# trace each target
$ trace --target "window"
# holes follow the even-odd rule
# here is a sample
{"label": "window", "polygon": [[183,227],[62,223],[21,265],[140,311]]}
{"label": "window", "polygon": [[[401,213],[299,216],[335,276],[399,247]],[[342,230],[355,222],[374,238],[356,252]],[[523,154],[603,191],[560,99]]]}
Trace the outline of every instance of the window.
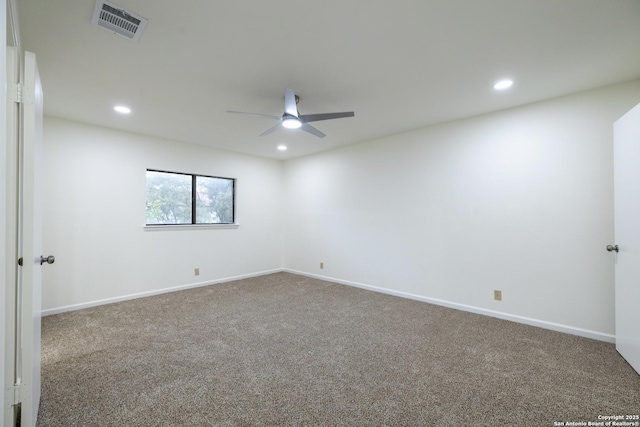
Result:
{"label": "window", "polygon": [[161,171],[148,169],[146,173],[146,225],[201,224],[235,224],[235,179]]}

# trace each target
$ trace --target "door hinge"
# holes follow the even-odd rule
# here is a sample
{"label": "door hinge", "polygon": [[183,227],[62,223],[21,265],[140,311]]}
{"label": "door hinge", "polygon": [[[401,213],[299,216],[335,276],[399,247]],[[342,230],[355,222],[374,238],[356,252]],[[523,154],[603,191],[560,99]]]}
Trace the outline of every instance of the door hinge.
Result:
{"label": "door hinge", "polygon": [[27,104],[33,104],[34,99],[33,98],[33,94],[29,87],[22,84],[13,84],[8,86],[9,92],[9,96],[11,100],[16,103]]}
{"label": "door hinge", "polygon": [[18,404],[22,402],[22,393],[24,393],[24,385],[13,385],[8,388],[5,397],[5,402],[6,406],[13,406]]}

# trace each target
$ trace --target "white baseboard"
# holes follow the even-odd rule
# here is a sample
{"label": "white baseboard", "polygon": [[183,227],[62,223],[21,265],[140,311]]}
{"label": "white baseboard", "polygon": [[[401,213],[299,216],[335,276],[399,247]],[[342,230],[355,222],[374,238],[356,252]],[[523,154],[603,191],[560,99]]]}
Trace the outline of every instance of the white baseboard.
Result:
{"label": "white baseboard", "polygon": [[211,285],[233,281],[281,272],[284,270],[280,268],[269,270],[213,280],[177,286],[158,290],[144,292],[99,300],[61,307],[44,310],[41,311],[42,317],[70,311],[73,311],[96,306],[156,295],[183,290]]}
{"label": "white baseboard", "polygon": [[546,329],[570,334],[611,343],[615,343],[615,336],[611,334],[603,333],[570,326],[500,312],[467,305],[422,296],[364,284],[300,271],[285,268],[283,271],[327,281],[377,292],[424,302],[432,304],[492,317]]}

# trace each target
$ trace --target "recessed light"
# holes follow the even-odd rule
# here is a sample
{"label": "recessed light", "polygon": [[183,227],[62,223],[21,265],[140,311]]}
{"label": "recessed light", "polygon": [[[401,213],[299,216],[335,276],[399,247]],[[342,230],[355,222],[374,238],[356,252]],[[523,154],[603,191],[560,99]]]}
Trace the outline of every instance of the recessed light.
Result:
{"label": "recessed light", "polygon": [[122,114],[127,114],[131,113],[131,109],[125,106],[121,105],[118,105],[114,107],[114,109],[115,111]]}
{"label": "recessed light", "polygon": [[276,148],[281,151],[285,151],[287,150],[287,146],[283,145],[280,145]]}
{"label": "recessed light", "polygon": [[508,80],[502,80],[498,82],[494,85],[494,89],[499,90],[503,90],[508,88],[512,86],[514,81],[506,79]]}

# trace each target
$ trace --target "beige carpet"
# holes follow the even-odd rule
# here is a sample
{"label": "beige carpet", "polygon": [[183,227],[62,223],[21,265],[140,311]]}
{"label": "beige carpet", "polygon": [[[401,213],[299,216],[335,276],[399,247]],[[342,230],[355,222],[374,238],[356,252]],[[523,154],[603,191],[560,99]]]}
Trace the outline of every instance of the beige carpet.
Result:
{"label": "beige carpet", "polygon": [[360,426],[553,426],[554,421],[597,421],[598,415],[640,413],[640,378],[616,352],[614,345],[285,273],[277,274],[119,303],[45,317],[42,326],[42,397],[38,426],[286,426],[293,425]]}

